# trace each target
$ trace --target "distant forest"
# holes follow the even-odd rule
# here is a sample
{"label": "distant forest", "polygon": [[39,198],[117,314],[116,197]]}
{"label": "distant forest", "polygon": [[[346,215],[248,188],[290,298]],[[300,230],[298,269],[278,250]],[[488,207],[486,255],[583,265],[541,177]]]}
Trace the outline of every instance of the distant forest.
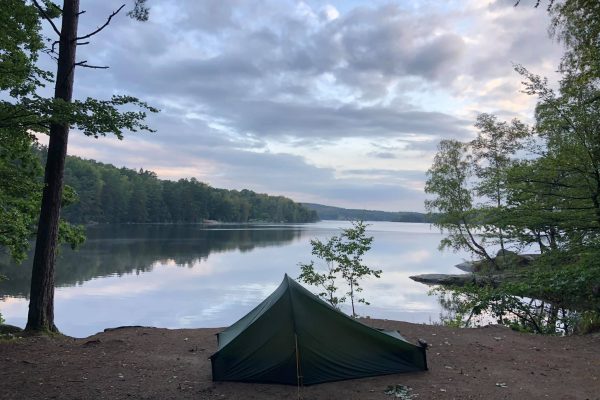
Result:
{"label": "distant forest", "polygon": [[223,222],[250,222],[254,221],[275,222],[313,222],[318,220],[317,213],[283,196],[271,196],[247,190],[230,190],[214,188],[193,178],[174,181],[158,179],[156,174],[151,171],[122,168],[69,155],[65,169],[65,183],[73,189],[78,196],[78,201],[62,209],[61,214],[67,221],[75,223],[198,223],[207,220],[215,220]]}
{"label": "distant forest", "polygon": [[311,203],[303,203],[301,204],[309,209],[316,211],[319,217],[324,220],[352,220],[375,221],[408,222],[413,222],[417,223],[430,222],[430,218],[426,214],[415,212],[392,212],[358,209],[348,209]]}

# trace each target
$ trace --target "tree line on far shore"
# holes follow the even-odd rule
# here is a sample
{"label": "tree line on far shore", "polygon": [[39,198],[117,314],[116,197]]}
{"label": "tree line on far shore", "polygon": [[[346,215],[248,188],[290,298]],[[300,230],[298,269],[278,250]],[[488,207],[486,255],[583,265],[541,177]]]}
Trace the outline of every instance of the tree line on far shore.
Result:
{"label": "tree line on far shore", "polygon": [[199,223],[205,220],[215,220],[223,222],[313,222],[318,220],[317,213],[286,197],[261,194],[245,189],[240,191],[214,188],[193,178],[173,181],[159,179],[154,172],[142,169],[138,171],[71,156],[68,156],[65,168],[65,182],[77,194],[78,200],[63,209],[61,215],[70,223]]}
{"label": "tree line on far shore", "polygon": [[319,217],[324,220],[373,221],[407,222],[418,223],[426,223],[434,221],[436,216],[431,214],[427,214],[416,212],[410,212],[402,211],[394,212],[360,209],[349,209],[318,204],[310,203],[301,203],[306,207],[317,212]]}

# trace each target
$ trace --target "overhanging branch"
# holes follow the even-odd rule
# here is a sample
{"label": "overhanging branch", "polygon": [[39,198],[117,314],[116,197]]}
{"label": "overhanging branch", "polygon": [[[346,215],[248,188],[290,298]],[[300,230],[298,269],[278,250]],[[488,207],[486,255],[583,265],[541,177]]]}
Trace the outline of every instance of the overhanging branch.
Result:
{"label": "overhanging branch", "polygon": [[117,15],[125,6],[125,4],[124,4],[111,14],[110,15],[105,23],[94,31],[86,35],[79,37],[78,36],[75,40],[79,41],[80,40],[90,38],[90,37],[95,35],[100,32],[107,27],[110,23],[113,17]]}
{"label": "overhanging branch", "polygon": [[61,33],[60,31],[52,20],[48,15],[43,8],[38,2],[37,0],[33,0],[34,5],[42,15],[51,25],[56,34],[60,37],[61,37]]}
{"label": "overhanging branch", "polygon": [[75,63],[75,64],[73,65],[87,68],[98,69],[107,69],[110,67],[108,66],[101,66],[91,65],[87,64],[87,60],[86,60]]}

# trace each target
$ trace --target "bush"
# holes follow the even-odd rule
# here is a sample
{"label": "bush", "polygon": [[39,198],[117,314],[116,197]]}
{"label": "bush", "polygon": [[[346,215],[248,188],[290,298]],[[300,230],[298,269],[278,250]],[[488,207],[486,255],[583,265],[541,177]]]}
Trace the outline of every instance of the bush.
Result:
{"label": "bush", "polygon": [[[355,308],[356,303],[370,304],[358,294],[362,291],[359,281],[368,276],[380,277],[382,271],[371,268],[363,263],[363,255],[370,250],[373,237],[366,236],[366,229],[368,225],[360,221],[352,221],[352,228],[344,229],[340,235],[331,237],[325,242],[315,239],[311,240],[312,254],[324,262],[324,266],[320,269],[315,269],[315,264],[313,260],[306,264],[300,263],[301,273],[298,280],[324,290],[317,295],[338,309],[349,297],[352,310],[352,317],[358,317]],[[343,281],[347,284],[348,291],[341,297],[336,296],[338,290],[337,283],[338,279]]]}

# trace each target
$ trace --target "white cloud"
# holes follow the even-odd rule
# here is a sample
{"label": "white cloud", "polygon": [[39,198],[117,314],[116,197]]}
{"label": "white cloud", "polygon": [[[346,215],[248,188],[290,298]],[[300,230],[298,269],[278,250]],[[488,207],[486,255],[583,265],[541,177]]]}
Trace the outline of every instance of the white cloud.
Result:
{"label": "white cloud", "polygon": [[338,18],[340,15],[339,11],[332,5],[331,4],[327,4],[321,8],[320,11],[320,15],[328,22],[332,21]]}
{"label": "white cloud", "polygon": [[[70,153],[130,167],[155,170],[162,178],[196,177],[213,185],[234,188],[248,188],[318,202],[362,208],[421,209],[423,178],[439,139],[449,137],[465,139],[473,135],[472,122],[477,112],[495,112],[503,118],[531,118],[534,100],[518,92],[520,79],[512,70],[513,63],[523,63],[536,73],[552,75],[561,52],[546,36],[548,20],[544,10],[525,4],[515,9],[510,1],[462,1],[423,0],[419,2],[341,1],[210,0],[206,2],[159,0],[151,4],[151,21],[140,25],[126,18],[117,19],[89,46],[81,47],[80,57],[112,67],[108,71],[82,70],[77,72],[75,96],[107,97],[116,92],[134,94],[163,109],[162,113],[149,119],[159,133],[127,137],[124,141],[75,137],[71,141]],[[115,0],[82,5],[88,12],[81,17],[81,32],[92,30],[103,16],[121,4]],[[421,176],[405,176],[407,170],[420,170]],[[398,201],[398,195],[410,196],[412,201]],[[383,144],[387,149],[378,148],[371,143]]]}

